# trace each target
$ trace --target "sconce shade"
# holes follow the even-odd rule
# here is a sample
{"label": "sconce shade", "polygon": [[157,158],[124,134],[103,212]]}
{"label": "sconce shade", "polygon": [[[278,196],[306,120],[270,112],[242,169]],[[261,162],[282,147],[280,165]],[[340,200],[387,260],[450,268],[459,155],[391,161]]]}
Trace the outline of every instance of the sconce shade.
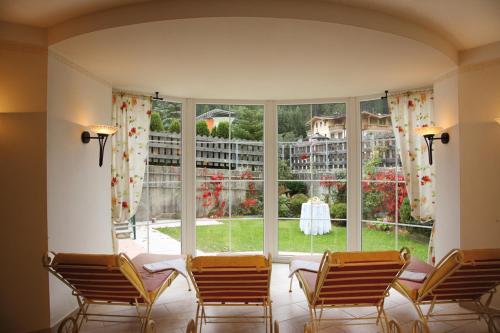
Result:
{"label": "sconce shade", "polygon": [[417,127],[415,130],[417,134],[422,136],[429,135],[436,135],[442,132],[443,130],[443,128],[442,127],[434,126],[426,126],[422,127]]}
{"label": "sconce shade", "polygon": [[92,137],[89,131],[82,132],[81,137],[81,141],[85,144],[89,143],[93,139],[98,140],[99,144],[99,166],[101,167],[103,163],[104,152],[105,146],[109,136],[114,134],[118,129],[118,128],[114,126],[104,125],[89,125],[89,130],[97,134],[97,136]]}
{"label": "sconce shade", "polygon": [[117,127],[108,125],[90,125],[88,127],[90,131],[96,133],[96,134],[109,135],[113,135],[118,129]]}
{"label": "sconce shade", "polygon": [[495,120],[499,125],[500,123],[500,117],[498,118],[496,118]]}

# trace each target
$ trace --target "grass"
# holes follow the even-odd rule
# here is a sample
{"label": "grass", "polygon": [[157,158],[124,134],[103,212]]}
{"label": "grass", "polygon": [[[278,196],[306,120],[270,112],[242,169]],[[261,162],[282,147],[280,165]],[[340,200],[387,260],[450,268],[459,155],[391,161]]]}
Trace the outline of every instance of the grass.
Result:
{"label": "grass", "polygon": [[[197,226],[197,249],[206,252],[240,252],[263,251],[263,219],[247,219],[245,220],[223,220],[221,224],[217,225]],[[303,234],[300,230],[298,220],[280,220],[279,227],[279,242],[278,246],[280,252],[309,252],[322,253],[326,250],[339,251],[346,251],[346,227],[333,226],[329,234],[312,236]],[[362,239],[362,246],[364,251],[383,250],[392,250],[396,248],[395,235],[393,231],[382,231],[363,228]],[[407,246],[413,255],[425,261],[427,257],[428,239],[419,235],[399,234],[398,241],[398,247]],[[180,227],[164,227],[157,230],[175,239],[180,241]]]}

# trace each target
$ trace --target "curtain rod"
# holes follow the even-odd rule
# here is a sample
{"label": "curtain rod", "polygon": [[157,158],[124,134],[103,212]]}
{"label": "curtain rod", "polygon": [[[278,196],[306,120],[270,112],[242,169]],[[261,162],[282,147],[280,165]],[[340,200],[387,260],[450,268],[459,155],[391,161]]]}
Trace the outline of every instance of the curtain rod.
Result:
{"label": "curtain rod", "polygon": [[398,96],[407,94],[424,92],[433,91],[433,87],[422,87],[424,88],[420,88],[412,90],[401,90],[388,93],[390,92],[387,90],[385,90],[385,96],[382,96],[381,99],[387,99],[388,96]]}

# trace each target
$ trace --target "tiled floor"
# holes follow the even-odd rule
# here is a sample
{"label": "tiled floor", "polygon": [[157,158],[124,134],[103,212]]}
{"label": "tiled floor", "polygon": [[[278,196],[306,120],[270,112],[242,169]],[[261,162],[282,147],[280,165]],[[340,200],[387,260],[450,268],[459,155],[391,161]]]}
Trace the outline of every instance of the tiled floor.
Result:
{"label": "tiled floor", "polygon": [[[272,279],[273,318],[279,322],[280,328],[280,333],[302,333],[304,325],[308,318],[308,306],[302,291],[294,280],[293,293],[288,292],[289,281],[288,276],[288,265],[274,263]],[[188,292],[185,278],[179,277],[157,302],[153,310],[152,317],[156,323],[158,333],[184,333],[188,320],[194,316],[196,308],[195,291]],[[403,328],[404,332],[410,332],[409,326],[412,320],[417,318],[415,311],[411,304],[396,291],[392,291],[386,302],[385,308],[389,317],[397,319]],[[431,332],[476,333],[488,332],[485,322],[471,321],[451,321],[446,323],[431,325]],[[264,324],[209,324],[204,326],[202,332],[209,333],[221,332],[250,333],[265,332]],[[89,333],[116,332],[138,332],[137,324],[127,324],[88,322],[83,326],[83,332]],[[347,308],[342,310],[332,310],[325,312],[325,316],[339,318],[344,318],[348,321],[354,317],[370,316],[375,312],[374,308]],[[322,332],[343,333],[341,332],[381,332],[380,328],[374,325],[342,326],[330,323],[323,326]],[[125,314],[136,311],[130,307],[101,306],[97,311],[119,312]],[[241,308],[224,309],[224,311],[239,312]],[[436,310],[449,312],[450,305]],[[255,307],[247,310],[255,312],[261,311]]]}

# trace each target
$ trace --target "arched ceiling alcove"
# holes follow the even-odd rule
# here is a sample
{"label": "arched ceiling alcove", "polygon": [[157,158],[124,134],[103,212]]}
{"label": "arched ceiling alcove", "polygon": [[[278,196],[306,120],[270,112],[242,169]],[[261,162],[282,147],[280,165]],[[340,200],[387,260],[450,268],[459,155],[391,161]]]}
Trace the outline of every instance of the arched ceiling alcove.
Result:
{"label": "arched ceiling alcove", "polygon": [[149,92],[158,91],[168,95],[194,98],[280,100],[358,96],[379,93],[386,89],[404,89],[430,85],[436,77],[452,69],[455,65],[454,61],[442,50],[408,37],[352,25],[309,20],[272,18],[232,17],[203,18],[167,20],[120,26],[81,34],[58,42],[51,46],[52,50],[120,89]]}

